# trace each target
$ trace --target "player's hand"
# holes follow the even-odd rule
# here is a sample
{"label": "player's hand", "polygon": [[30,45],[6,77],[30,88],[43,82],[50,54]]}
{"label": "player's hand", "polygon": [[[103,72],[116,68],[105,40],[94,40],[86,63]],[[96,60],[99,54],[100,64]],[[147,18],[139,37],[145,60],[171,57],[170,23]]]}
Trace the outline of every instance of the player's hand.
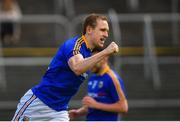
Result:
{"label": "player's hand", "polygon": [[74,120],[79,116],[77,110],[75,109],[70,110],[68,111],[70,120]]}
{"label": "player's hand", "polygon": [[109,47],[105,48],[105,50],[109,55],[115,53],[117,53],[119,51],[119,47],[118,46],[115,42],[111,42],[108,46]]}
{"label": "player's hand", "polygon": [[97,104],[96,100],[89,96],[85,96],[82,101],[84,103],[82,104],[91,108],[96,108],[96,102]]}

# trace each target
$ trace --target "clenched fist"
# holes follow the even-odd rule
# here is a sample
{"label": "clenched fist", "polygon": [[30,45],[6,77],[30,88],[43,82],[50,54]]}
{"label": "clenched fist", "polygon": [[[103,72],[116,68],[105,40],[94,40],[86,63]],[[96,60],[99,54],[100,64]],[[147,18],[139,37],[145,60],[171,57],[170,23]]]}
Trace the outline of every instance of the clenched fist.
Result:
{"label": "clenched fist", "polygon": [[115,42],[111,42],[111,44],[109,44],[107,48],[104,49],[104,52],[105,50],[108,55],[115,53],[117,53],[119,51],[119,47],[118,46]]}

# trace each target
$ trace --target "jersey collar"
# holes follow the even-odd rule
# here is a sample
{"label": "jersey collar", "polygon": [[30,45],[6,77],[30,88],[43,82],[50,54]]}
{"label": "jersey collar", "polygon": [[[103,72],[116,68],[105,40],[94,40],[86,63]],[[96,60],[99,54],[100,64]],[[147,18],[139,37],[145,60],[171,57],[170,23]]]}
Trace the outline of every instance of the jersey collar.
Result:
{"label": "jersey collar", "polygon": [[103,75],[111,69],[109,68],[111,67],[107,66],[100,72],[99,71],[99,75],[103,76],[101,75]]}
{"label": "jersey collar", "polygon": [[91,50],[92,53],[92,50],[89,45],[87,40],[83,34],[82,36],[82,38],[85,42],[86,46],[89,50]]}

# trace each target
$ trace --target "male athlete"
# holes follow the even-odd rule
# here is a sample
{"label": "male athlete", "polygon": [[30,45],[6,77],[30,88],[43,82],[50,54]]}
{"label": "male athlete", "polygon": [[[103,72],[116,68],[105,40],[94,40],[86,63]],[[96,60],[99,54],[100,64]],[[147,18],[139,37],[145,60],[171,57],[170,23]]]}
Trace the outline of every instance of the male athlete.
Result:
{"label": "male athlete", "polygon": [[115,42],[111,42],[109,46],[100,52],[95,55],[91,56],[91,53],[94,48],[103,48],[105,41],[108,36],[109,28],[106,16],[95,14],[90,14],[85,20],[83,26],[83,36],[77,36],[68,40],[61,45],[57,53],[52,60],[46,72],[42,78],[41,82],[28,91],[26,93],[21,99],[19,105],[18,103],[17,109],[13,118],[13,121],[20,121],[24,120],[35,121],[69,121],[68,113],[67,108],[68,110],[68,104],[72,96],[78,91],[80,84],[84,81],[88,74],[88,70],[105,57],[117,52],[118,52],[118,46]]}
{"label": "male athlete", "polygon": [[95,73],[89,78],[88,83],[88,96],[84,97],[82,101],[83,101],[84,106],[78,109],[73,109],[69,111],[70,120],[73,120],[77,118],[82,115],[87,114],[86,119],[88,121],[117,121],[118,119],[118,113],[127,113],[128,109],[128,105],[124,92],[124,85],[122,80],[119,75],[108,66],[108,56],[95,65],[91,71]]}

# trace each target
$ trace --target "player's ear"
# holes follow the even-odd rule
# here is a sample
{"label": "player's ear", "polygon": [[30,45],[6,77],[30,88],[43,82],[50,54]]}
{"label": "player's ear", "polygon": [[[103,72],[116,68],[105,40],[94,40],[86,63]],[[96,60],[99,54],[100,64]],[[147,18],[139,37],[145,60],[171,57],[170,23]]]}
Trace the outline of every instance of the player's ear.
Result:
{"label": "player's ear", "polygon": [[86,33],[91,34],[93,29],[91,26],[87,26],[86,29]]}

